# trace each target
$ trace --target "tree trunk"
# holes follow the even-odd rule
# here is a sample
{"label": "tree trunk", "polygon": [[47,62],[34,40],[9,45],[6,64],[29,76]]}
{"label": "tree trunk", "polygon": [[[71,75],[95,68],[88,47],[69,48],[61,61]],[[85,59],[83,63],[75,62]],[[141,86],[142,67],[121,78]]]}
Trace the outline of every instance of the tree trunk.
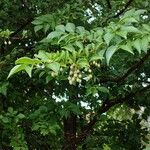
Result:
{"label": "tree trunk", "polygon": [[[63,121],[64,125],[64,144],[62,150],[76,150],[77,148],[76,139],[77,141],[76,133],[77,135],[77,129],[76,125],[77,119],[77,115],[73,113],[71,112],[73,111],[70,111],[70,115],[66,118],[65,117]],[[78,97],[78,87],[72,86],[71,86],[67,89],[69,89],[68,96],[69,96],[69,100],[68,100],[69,102],[74,104],[77,105]]]}
{"label": "tree trunk", "polygon": [[63,148],[63,150],[76,150],[77,147],[76,142],[76,115],[72,114],[70,114],[70,116],[66,119],[64,119],[64,136],[65,142]]}

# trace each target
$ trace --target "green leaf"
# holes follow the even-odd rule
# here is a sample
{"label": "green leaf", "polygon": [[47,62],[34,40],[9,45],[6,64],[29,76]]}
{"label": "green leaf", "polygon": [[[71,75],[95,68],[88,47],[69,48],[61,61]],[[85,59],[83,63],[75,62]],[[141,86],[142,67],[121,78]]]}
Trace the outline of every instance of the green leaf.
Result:
{"label": "green leaf", "polygon": [[119,48],[120,48],[131,53],[132,54],[134,54],[132,48],[130,44],[128,43],[129,44],[119,46]]}
{"label": "green leaf", "polygon": [[140,9],[136,11],[135,10],[134,15],[139,15],[143,14],[147,12],[147,10],[141,9]]}
{"label": "green leaf", "polygon": [[106,60],[108,66],[110,61],[110,60],[113,55],[116,51],[117,50],[117,46],[112,46],[108,47],[108,49],[106,51]]}
{"label": "green leaf", "polygon": [[52,41],[53,38],[57,38],[61,36],[63,33],[62,31],[55,31],[51,32],[49,35],[48,33],[47,39],[51,39]]}
{"label": "green leaf", "polygon": [[111,149],[107,144],[103,144],[103,150],[111,150]]}
{"label": "green leaf", "polygon": [[82,34],[86,33],[85,32],[85,28],[81,26],[77,26],[79,27],[76,27],[77,31],[77,33]]}
{"label": "green leaf", "polygon": [[140,32],[136,27],[132,26],[125,26],[121,28],[121,30],[126,31],[130,33],[130,32],[133,33],[139,33]]}
{"label": "green leaf", "polygon": [[150,32],[150,25],[145,24],[141,25],[145,28],[144,29]]}
{"label": "green leaf", "polygon": [[58,134],[57,133],[53,127],[52,126],[49,130],[50,133],[54,135]]}
{"label": "green leaf", "polygon": [[43,28],[44,28],[44,33],[47,33],[48,29],[49,31],[50,25],[49,24],[45,24]]}
{"label": "green leaf", "polygon": [[133,42],[133,46],[138,50],[139,54],[141,54],[141,41],[142,40],[138,39]]}
{"label": "green leaf", "polygon": [[26,65],[25,70],[31,79],[32,73],[33,66],[27,66]]}
{"label": "green leaf", "polygon": [[0,114],[0,120],[3,118],[2,114],[1,116]]}
{"label": "green leaf", "polygon": [[41,63],[41,61],[37,59],[33,59],[26,57],[22,57],[20,58],[15,61],[15,64],[32,64],[32,65]]}
{"label": "green leaf", "polygon": [[109,93],[109,90],[105,87],[97,87],[98,91],[105,93]]}
{"label": "green leaf", "polygon": [[36,18],[38,20],[42,21],[43,23],[47,22],[52,23],[53,15],[51,14],[45,14],[47,15],[42,15]]}
{"label": "green leaf", "polygon": [[103,28],[99,27],[98,27],[96,28],[95,29],[95,34],[98,36],[102,36],[104,31],[103,32]]}
{"label": "green leaf", "polygon": [[92,86],[88,86],[86,89],[86,94],[87,96],[92,95],[96,95],[94,94],[98,93],[97,87],[95,86],[90,87]]}
{"label": "green leaf", "polygon": [[86,58],[80,58],[79,60],[78,58],[77,64],[82,68],[89,66],[89,64]]}
{"label": "green leaf", "polygon": [[89,34],[87,37],[87,38],[91,43],[94,37],[93,34]]}
{"label": "green leaf", "polygon": [[50,59],[50,53],[48,53],[44,51],[40,50],[37,56],[35,53],[35,57],[36,57],[42,60],[42,62],[48,62]]}
{"label": "green leaf", "polygon": [[99,56],[101,55],[97,54],[96,54],[94,55],[90,58],[90,61],[98,60],[102,60],[104,58]]}
{"label": "green leaf", "polygon": [[40,133],[44,136],[48,134],[50,132],[46,129],[41,129],[41,132]]}
{"label": "green leaf", "polygon": [[135,13],[135,9],[132,9],[126,12],[125,13],[123,17],[124,18],[130,17]]}
{"label": "green leaf", "polygon": [[58,44],[62,41],[64,40],[65,42],[65,40],[69,35],[70,34],[66,34],[62,36],[61,36],[59,40],[58,39]]}
{"label": "green leaf", "polygon": [[34,31],[37,32],[43,28],[43,25],[38,25],[34,27]]}
{"label": "green leaf", "polygon": [[109,32],[108,32],[104,35],[104,39],[107,45],[109,45],[110,42],[114,36],[115,35]]}
{"label": "green leaf", "polygon": [[101,59],[105,58],[104,57],[105,51],[103,48],[102,50],[98,51],[98,54]]}
{"label": "green leaf", "polygon": [[43,21],[42,21],[38,19],[37,19],[33,21],[32,20],[32,24],[36,25],[40,25],[43,24]]}
{"label": "green leaf", "polygon": [[121,19],[121,22],[128,23],[137,23],[138,22],[135,18],[131,17],[129,18],[127,18]]}
{"label": "green leaf", "polygon": [[16,66],[12,68],[7,78],[7,79],[10,78],[10,77],[18,72],[19,72],[25,69],[26,65],[16,65]]}
{"label": "green leaf", "polygon": [[69,110],[75,114],[80,114],[81,112],[79,108],[80,107],[72,103],[70,103],[69,108]]}
{"label": "green leaf", "polygon": [[40,125],[38,124],[34,124],[32,127],[33,132],[35,129],[35,131],[39,129],[40,127]]}
{"label": "green leaf", "polygon": [[2,120],[4,123],[8,123],[9,121],[10,120],[6,117],[3,117]]}
{"label": "green leaf", "polygon": [[59,25],[55,27],[55,31],[56,30],[60,31],[65,32],[65,26],[63,25]]}
{"label": "green leaf", "polygon": [[60,64],[56,62],[53,62],[46,65],[48,68],[49,68],[53,71],[57,73],[58,73],[58,72],[60,68]]}
{"label": "green leaf", "polygon": [[66,118],[70,115],[70,111],[67,110],[63,108],[62,110],[62,107],[59,111],[60,116],[65,118],[68,119]]}
{"label": "green leaf", "polygon": [[6,96],[7,94],[7,86],[10,84],[7,82],[4,82],[0,83],[0,93]]}
{"label": "green leaf", "polygon": [[71,32],[75,32],[75,25],[72,23],[67,23],[65,29],[67,30],[65,31]]}
{"label": "green leaf", "polygon": [[83,50],[83,46],[82,42],[78,41],[76,41],[75,44],[78,48],[79,46],[79,49]]}
{"label": "green leaf", "polygon": [[20,119],[26,118],[25,117],[25,115],[21,113],[20,113],[16,116]]}
{"label": "green leaf", "polygon": [[149,43],[148,39],[149,38],[145,36],[145,37],[142,38],[141,42],[141,46],[142,50],[146,53],[148,48]]}
{"label": "green leaf", "polygon": [[115,33],[118,35],[124,38],[125,39],[127,39],[127,31],[125,31],[121,30],[121,31]]}
{"label": "green leaf", "polygon": [[8,108],[8,112],[12,114],[13,113],[13,109],[14,108],[10,107]]}
{"label": "green leaf", "polygon": [[47,72],[43,71],[39,74],[39,78],[40,78]]}
{"label": "green leaf", "polygon": [[63,47],[62,48],[66,50],[71,52],[76,50],[75,49],[73,46],[74,45],[69,44]]}
{"label": "green leaf", "polygon": [[28,31],[27,30],[23,30],[22,33],[22,37],[25,38],[27,37]]}
{"label": "green leaf", "polygon": [[75,61],[76,61],[77,56],[77,52],[76,51],[72,51],[72,60]]}
{"label": "green leaf", "polygon": [[50,82],[48,81],[50,81],[54,78],[50,75],[49,74],[46,78],[46,84]]}
{"label": "green leaf", "polygon": [[39,42],[42,43],[51,43],[51,39],[45,38],[44,38]]}

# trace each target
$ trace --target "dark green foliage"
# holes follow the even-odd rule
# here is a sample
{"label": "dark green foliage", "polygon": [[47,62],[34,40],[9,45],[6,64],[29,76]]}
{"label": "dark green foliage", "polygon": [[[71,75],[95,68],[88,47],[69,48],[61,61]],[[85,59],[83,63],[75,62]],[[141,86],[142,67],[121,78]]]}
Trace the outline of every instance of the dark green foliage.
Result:
{"label": "dark green foliage", "polygon": [[73,0],[56,0],[58,1],[47,0],[43,2],[40,0],[5,0],[0,2],[0,21],[0,107],[0,149],[5,150],[32,150],[36,149],[43,150],[67,149],[107,150],[142,150],[148,145],[150,138],[148,118],[150,114],[150,72],[149,68],[150,62],[150,18],[149,0],[142,1],[124,0],[126,1],[116,0],[82,0],[78,0],[74,2]]}

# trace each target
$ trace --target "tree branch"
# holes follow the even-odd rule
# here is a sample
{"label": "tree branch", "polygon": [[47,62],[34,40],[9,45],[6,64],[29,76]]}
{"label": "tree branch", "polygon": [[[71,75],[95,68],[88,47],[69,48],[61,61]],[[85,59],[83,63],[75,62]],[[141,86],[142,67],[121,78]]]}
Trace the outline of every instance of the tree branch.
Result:
{"label": "tree branch", "polygon": [[[90,133],[93,128],[93,127],[96,123],[98,120],[98,116],[106,112],[112,107],[118,104],[121,104],[125,102],[129,99],[134,97],[137,93],[141,93],[146,92],[149,88],[150,90],[150,85],[149,85],[145,87],[144,87],[141,89],[134,92],[131,92],[127,94],[126,93],[124,97],[115,98],[108,101],[105,101],[96,113],[92,120],[84,127],[83,128],[83,132],[79,134],[79,136],[77,140],[77,142],[79,142],[85,140],[86,138]],[[107,81],[112,82],[119,83],[124,81],[128,76],[136,70],[138,70],[143,66],[145,62],[150,56],[150,51],[148,51],[147,54],[146,54],[136,63],[127,70],[125,74],[116,78],[110,77],[105,79],[101,79],[100,81],[101,83],[104,82],[109,82]]]}
{"label": "tree branch", "polygon": [[136,70],[138,70],[143,66],[145,62],[150,56],[150,49],[147,53],[147,54],[144,55],[140,60],[141,61],[139,61],[133,65],[128,69],[124,75],[116,77],[117,78],[113,77],[101,78],[99,81],[100,83],[111,82],[119,83],[122,82],[131,74]]}
{"label": "tree branch", "polygon": [[[32,22],[34,17],[29,17],[31,18],[28,18],[26,22],[20,26],[17,30],[10,35],[11,38],[15,36],[16,35],[21,31],[28,25]],[[28,12],[31,16],[32,12],[29,8],[28,3],[27,5],[27,0],[21,0],[21,1],[24,6],[26,10],[27,9]]]}
{"label": "tree branch", "polygon": [[11,38],[15,36],[16,35],[21,31],[34,20],[33,19],[32,17],[30,18],[28,18],[26,22],[22,25],[14,32],[10,35]]}
{"label": "tree branch", "polygon": [[99,116],[104,113],[108,111],[109,109],[118,104],[121,104],[132,98],[137,94],[145,92],[150,89],[150,83],[148,86],[144,87],[141,89],[134,92],[133,91],[129,93],[125,94],[125,96],[117,98],[111,99],[109,101],[105,101],[96,113],[92,120],[90,120],[90,121],[83,129],[82,133],[79,134],[77,142],[78,142],[77,144],[85,140],[87,137],[92,131],[93,127],[98,121],[98,116]]}
{"label": "tree branch", "polygon": [[117,14],[112,17],[113,18],[117,18],[118,17],[126,11],[126,10],[131,4],[134,0],[129,0],[125,5]]}
{"label": "tree branch", "polygon": [[145,54],[141,60],[129,68],[125,74],[117,80],[119,81],[119,82],[127,78],[131,73],[140,68],[144,65],[144,63],[150,56],[150,51],[146,54]]}
{"label": "tree branch", "polygon": [[[129,0],[121,10],[119,10],[119,12],[117,14],[109,16],[102,24],[106,23],[108,20],[119,17],[121,14],[123,14],[131,4],[135,0]],[[108,0],[107,0],[108,1]],[[108,3],[108,2],[107,3]]]}

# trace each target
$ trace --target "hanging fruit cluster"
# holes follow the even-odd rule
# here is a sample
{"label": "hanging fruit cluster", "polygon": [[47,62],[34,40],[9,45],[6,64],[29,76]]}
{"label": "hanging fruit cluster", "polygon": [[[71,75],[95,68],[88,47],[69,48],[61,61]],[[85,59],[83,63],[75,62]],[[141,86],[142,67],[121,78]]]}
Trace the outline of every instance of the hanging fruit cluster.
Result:
{"label": "hanging fruit cluster", "polygon": [[92,74],[92,70],[88,67],[89,68],[80,69],[74,64],[73,63],[70,67],[69,76],[68,77],[69,83],[70,85],[74,85],[76,83],[81,83],[83,78],[85,80],[88,81],[91,79],[92,79],[93,75]]}
{"label": "hanging fruit cluster", "polygon": [[70,85],[77,83],[75,82],[81,83],[81,81],[82,75],[80,71],[75,64],[72,64],[70,67],[69,78],[68,76],[69,84],[72,84]]}
{"label": "hanging fruit cluster", "polygon": [[99,68],[100,68],[100,62],[92,61],[91,65],[95,66]]}

